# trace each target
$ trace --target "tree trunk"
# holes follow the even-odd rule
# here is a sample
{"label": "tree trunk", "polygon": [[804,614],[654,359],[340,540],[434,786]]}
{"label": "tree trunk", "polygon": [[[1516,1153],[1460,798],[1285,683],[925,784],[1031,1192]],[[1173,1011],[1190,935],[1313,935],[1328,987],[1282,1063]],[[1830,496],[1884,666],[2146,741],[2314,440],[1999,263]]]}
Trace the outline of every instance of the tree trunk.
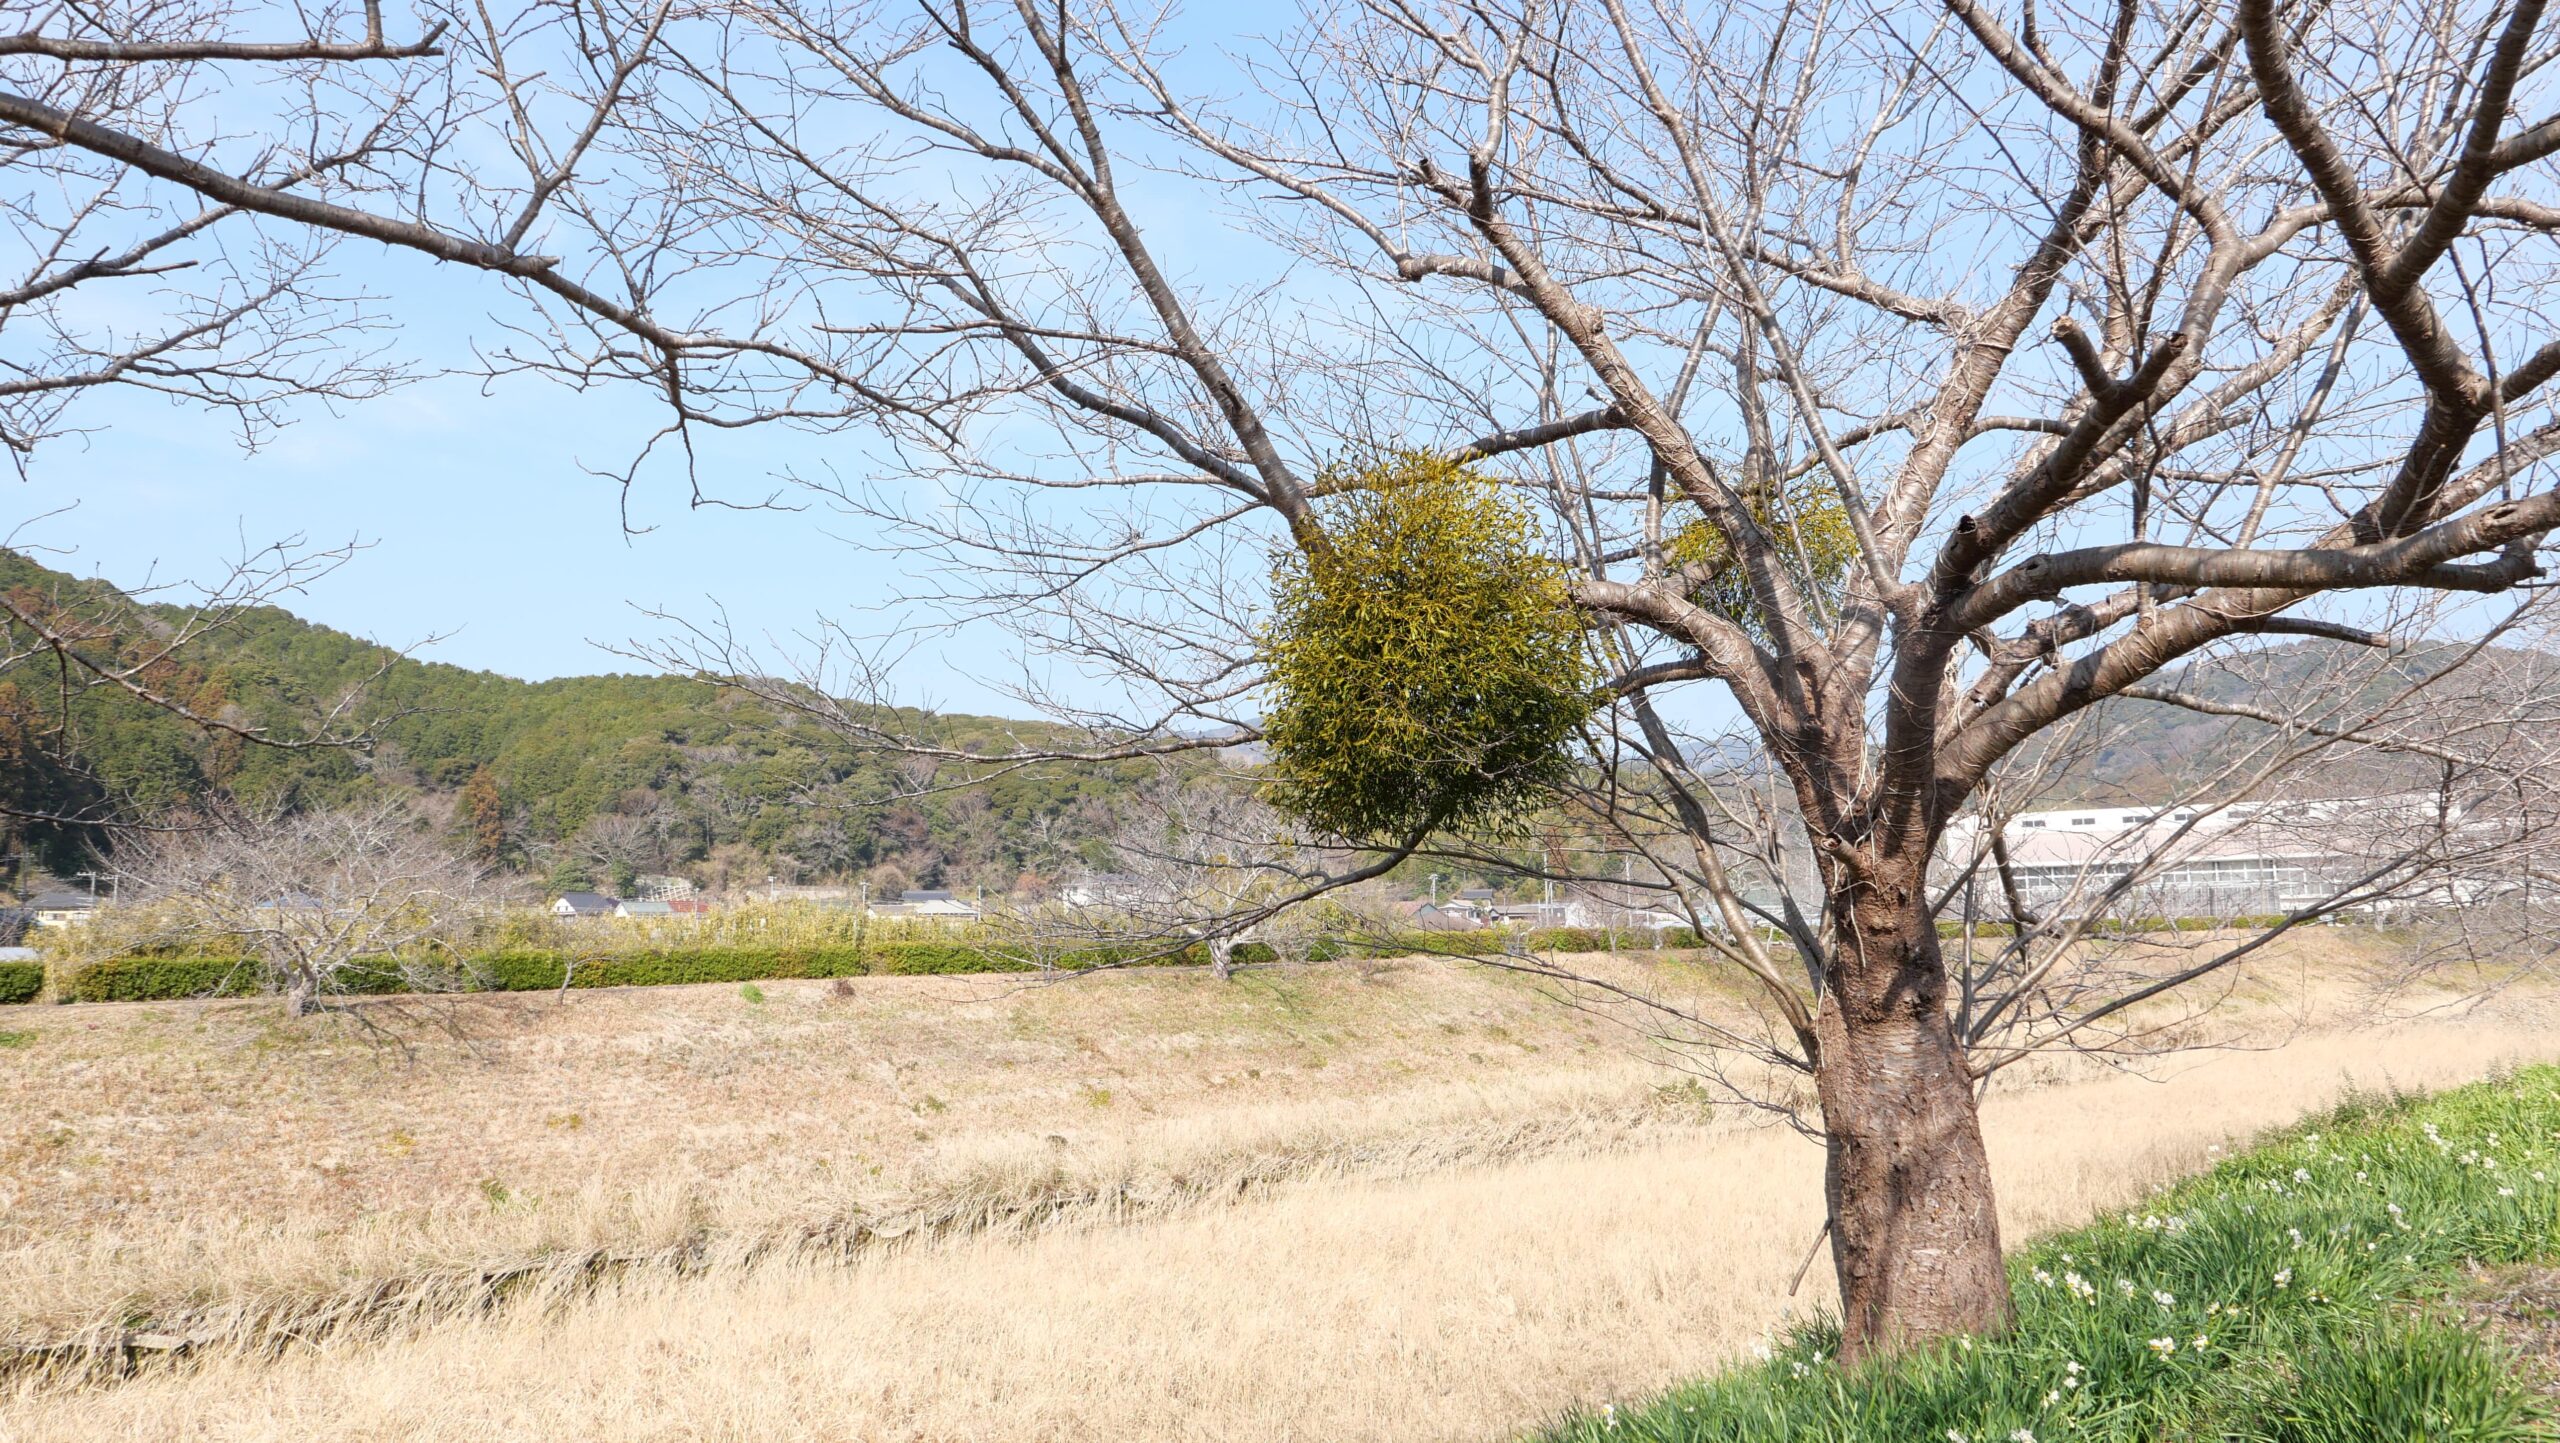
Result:
{"label": "tree trunk", "polygon": [[287,1017],[298,1018],[307,1016],[317,1010],[318,979],[312,974],[297,967],[288,977],[285,999]]}
{"label": "tree trunk", "polygon": [[1842,1314],[1844,1363],[1955,1334],[1997,1329],[2009,1320],[2010,1304],[1995,1204],[1972,1083],[1945,1007],[1946,981],[1933,924],[1921,911],[1917,871],[1906,886],[1862,882],[1834,915],[1849,921],[1816,1024],[1821,1052],[1816,1080],[1827,1141],[1826,1189]]}
{"label": "tree trunk", "polygon": [[1214,978],[1221,981],[1231,978],[1234,941],[1231,937],[1220,936],[1210,939],[1208,946],[1211,972]]}

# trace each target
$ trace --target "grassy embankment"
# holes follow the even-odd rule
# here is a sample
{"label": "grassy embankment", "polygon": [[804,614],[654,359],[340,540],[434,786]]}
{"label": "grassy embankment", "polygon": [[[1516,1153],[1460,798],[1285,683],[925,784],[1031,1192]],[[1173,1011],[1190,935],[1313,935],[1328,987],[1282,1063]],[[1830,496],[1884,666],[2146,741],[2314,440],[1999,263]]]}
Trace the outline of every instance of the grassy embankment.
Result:
{"label": "grassy embankment", "polygon": [[[1644,1395],[1748,1353],[1786,1313],[1828,1303],[1821,1268],[1792,1301],[1787,1291],[1820,1204],[1820,1153],[1779,1129],[1677,1133],[1602,1153],[1564,1152],[1385,1178],[1346,1165],[1295,1184],[1166,1213],[1138,1205],[1116,1223],[955,1238],[836,1263],[805,1257],[693,1276],[634,1270],[577,1297],[532,1295],[381,1334],[279,1352],[217,1346],[182,1369],[150,1369],[105,1387],[0,1386],[0,1439],[69,1443],[200,1438],[486,1443],[486,1439],[681,1440],[1038,1438],[1056,1440],[1323,1438],[1332,1443],[1515,1439],[1574,1404]],[[2021,1239],[2116,1212],[2210,1161],[2218,1145],[2335,1102],[2342,1079],[2434,1087],[2479,1077],[2502,1056],[2549,1055],[2546,1030],[2474,1021],[2300,1038],[2275,1051],[2224,1051],[2185,1061],[2164,1081],[2098,1076],[2003,1090],[1987,1112],[2006,1228]]]}
{"label": "grassy embankment", "polygon": [[[925,978],[362,1001],[346,1015],[292,1023],[263,1000],[0,1008],[0,1345],[44,1346],[137,1332],[244,1343],[465,1311],[507,1291],[545,1291],[630,1266],[713,1272],[785,1254],[843,1255],[890,1242],[1150,1216],[1314,1177],[1412,1175],[1557,1151],[1602,1152],[1702,1126],[1694,1091],[1653,1063],[1640,1034],[1497,971],[1419,960],[1256,972],[1223,986],[1199,974],[1145,970],[1049,986],[1022,978]],[[1691,1006],[1719,1005],[1713,976],[1680,961],[1591,958],[1595,972]]]}
{"label": "grassy embankment", "polygon": [[2040,1241],[2012,1261],[2019,1316],[2012,1332],[1876,1367],[1845,1371],[1836,1365],[1837,1327],[1798,1327],[1765,1363],[1630,1408],[1602,1407],[1554,1433],[1556,1443],[1893,1443],[2210,1438],[2292,1443],[2360,1443],[2364,1440],[2489,1443],[2549,1437],[2534,1390],[2509,1356],[2445,1303],[2481,1268],[2551,1259],[2560,1243],[2560,1069],[2540,1067],[2421,1101],[2352,1100],[2116,1217]]}
{"label": "grassy embankment", "polygon": [[[1820,1153],[1782,1130],[1705,1125],[1619,1027],[1495,973],[1411,963],[1259,975],[1229,989],[1192,974],[1134,974],[1055,988],[963,979],[714,989],[372,1004],[456,1023],[459,1036],[413,1026],[410,1055],[242,1002],[0,1012],[34,1039],[0,1057],[1,1115],[24,1122],[0,1164],[8,1299],[17,1337],[111,1317],[204,1327],[214,1336],[189,1367],[66,1392],[27,1377],[0,1399],[0,1437],[584,1438],[1318,1436],[1341,1440],[1510,1437],[1569,1406],[1664,1388],[1742,1353],[1780,1317],[1819,1206]],[[2213,1147],[2332,1100],[2342,1081],[2443,1087],[2554,1049],[2533,997],[2513,994],[2496,1014],[2379,1028],[2342,958],[2301,954],[2234,997],[2222,1041],[2281,1047],[2205,1052],[2151,1081],[2046,1065],[2006,1074],[1987,1116],[2010,1236],[2079,1224],[2207,1161]],[[775,1246],[850,1218],[909,1233],[885,1249]],[[349,1320],[324,1348],[268,1352],[273,1327]],[[526,1285],[492,1310],[480,1282],[490,1268],[531,1263]],[[1621,980],[1675,990],[1694,972],[1627,959]],[[588,1248],[639,1258],[638,1266],[590,1278]],[[1795,1308],[1828,1296],[1818,1267]]]}

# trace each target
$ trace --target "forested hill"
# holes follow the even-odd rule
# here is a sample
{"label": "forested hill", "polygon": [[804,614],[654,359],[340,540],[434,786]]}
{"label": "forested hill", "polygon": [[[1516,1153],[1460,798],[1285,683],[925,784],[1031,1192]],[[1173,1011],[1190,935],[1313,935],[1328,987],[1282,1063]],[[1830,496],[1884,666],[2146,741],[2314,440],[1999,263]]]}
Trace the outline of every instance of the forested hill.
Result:
{"label": "forested hill", "polygon": [[[1024,871],[1051,876],[1085,863],[1110,823],[1109,797],[1129,780],[1104,770],[1008,775],[972,792],[882,806],[891,764],[731,690],[669,676],[597,675],[536,682],[389,655],[380,647],[272,607],[245,610],[152,672],[149,684],[200,713],[297,736],[353,690],[375,741],[368,749],[277,750],[206,732],[128,695],[96,688],[66,701],[51,656],[37,655],[0,670],[0,799],[17,811],[86,816],[105,810],[151,813],[221,796],[252,805],[340,805],[390,787],[413,795],[468,848],[561,885],[626,883],[634,873],[683,872],[713,884],[878,872],[878,882],[1009,888]],[[186,615],[179,607],[137,604],[103,583],[77,580],[0,550],[0,583],[23,610],[65,622],[95,655],[141,656]],[[20,821],[9,847],[61,872],[76,868],[97,836],[82,829]],[[1039,724],[945,715],[928,723],[941,741],[995,747]]]}

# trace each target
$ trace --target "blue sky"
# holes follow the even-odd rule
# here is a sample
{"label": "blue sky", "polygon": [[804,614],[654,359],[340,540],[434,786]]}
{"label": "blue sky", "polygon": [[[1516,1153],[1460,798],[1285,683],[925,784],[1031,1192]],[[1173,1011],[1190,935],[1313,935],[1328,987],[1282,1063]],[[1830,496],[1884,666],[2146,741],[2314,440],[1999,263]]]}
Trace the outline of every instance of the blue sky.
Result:
{"label": "blue sky", "polygon": [[[659,464],[628,499],[604,473],[623,469],[662,416],[633,388],[585,396],[531,377],[492,383],[449,375],[335,411],[309,405],[259,453],[244,457],[222,418],[135,391],[88,396],[71,417],[87,433],[48,444],[0,515],[0,524],[54,512],[25,536],[52,565],[125,583],[217,573],[226,557],[297,534],[316,546],[363,540],[371,549],[288,605],[306,617],[400,647],[441,636],[424,657],[531,678],[639,668],[606,648],[665,633],[646,610],[700,618],[723,611],[747,637],[790,637],[815,621],[894,605],[913,577],[888,558],[857,548],[867,523],[838,513],[689,509],[683,479]],[[429,368],[469,366],[474,342],[496,344],[525,307],[489,277],[347,242],[332,257],[340,281],[382,297],[396,352]],[[1133,166],[1122,178],[1167,269],[1209,291],[1278,273],[1269,249],[1237,235],[1199,190]],[[732,498],[765,496],[783,470],[828,471],[893,487],[935,483],[880,470],[856,439],[775,430],[705,435],[704,486]],[[898,679],[903,700],[1015,715],[1026,709],[994,686],[1017,672],[1004,637],[989,630],[927,638],[906,654]],[[1218,35],[1276,28],[1275,7],[1202,8],[1187,30],[1191,66],[1213,89],[1233,90],[1242,74],[1216,58]],[[1301,270],[1291,279],[1290,301],[1310,314],[1325,296],[1322,281]]]}
{"label": "blue sky", "polygon": [[[871,632],[858,613],[896,605],[903,589],[931,590],[930,580],[858,545],[870,523],[841,513],[692,509],[676,468],[655,463],[628,499],[613,480],[664,418],[649,396],[630,386],[585,396],[531,376],[491,383],[452,374],[334,409],[311,404],[256,454],[244,455],[223,417],[134,390],[84,396],[70,419],[86,433],[47,444],[0,519],[46,518],[23,536],[49,564],[125,584],[219,573],[226,558],[296,535],[321,547],[361,539],[370,549],[287,605],[305,617],[398,647],[441,637],[420,656],[532,679],[642,667],[608,649],[667,634],[649,610],[699,618],[724,613],[747,638],[781,637],[764,655],[786,655],[819,617],[852,618],[850,630]],[[493,278],[352,240],[331,253],[335,283],[379,297],[393,351],[431,371],[472,365],[475,345],[500,346],[528,308]],[[1287,260],[1218,213],[1227,200],[1176,176],[1130,164],[1119,178],[1167,271],[1212,295],[1289,276],[1287,317],[1320,328],[1331,295],[1322,274]],[[888,487],[935,487],[934,479],[882,470],[858,439],[770,429],[703,434],[705,489],[732,497],[764,497],[784,471],[824,472]],[[1016,716],[1029,709],[1000,688],[1021,671],[1008,637],[984,628],[924,638],[905,652],[895,679],[901,701]],[[1286,6],[1199,7],[1177,32],[1187,44],[1177,83],[1230,95],[1254,81],[1220,53],[1286,26]],[[1119,689],[1057,669],[1043,674],[1073,702],[1110,708]]]}
{"label": "blue sky", "polygon": [[[606,649],[667,632],[644,608],[700,618],[724,611],[746,635],[789,638],[821,615],[840,618],[896,602],[905,580],[896,566],[851,544],[866,524],[845,514],[689,508],[683,478],[659,463],[627,500],[606,473],[624,468],[664,415],[631,388],[589,396],[531,377],[492,384],[454,375],[415,382],[384,398],[330,409],[308,404],[257,453],[245,456],[224,417],[138,391],[84,396],[68,420],[85,433],[48,443],[0,510],[0,530],[40,517],[21,537],[46,564],[127,584],[219,574],[226,559],[293,535],[319,546],[361,539],[370,549],[287,605],[304,617],[400,647],[440,637],[421,657],[533,679],[643,667]],[[378,297],[394,354],[432,370],[470,366],[474,344],[497,345],[526,308],[491,278],[363,243],[342,242],[330,258],[336,284]],[[854,439],[772,431],[706,436],[705,489],[733,497],[765,497],[787,469],[920,487],[933,482],[880,470]],[[900,698],[958,709],[1020,714],[1028,709],[980,679],[1019,675],[1003,637],[984,632],[924,641],[900,663]],[[1150,238],[1176,272],[1195,282],[1240,270],[1233,234],[1190,193],[1143,195]],[[1184,23],[1198,59],[1231,76],[1217,55],[1221,40],[1271,24],[1276,12],[1257,3]],[[1142,171],[1127,179],[1134,189],[1183,188]]]}
{"label": "blue sky", "polygon": [[[844,541],[860,524],[838,514],[689,508],[683,482],[661,470],[631,495],[628,533],[619,485],[595,472],[620,469],[660,418],[632,394],[581,395],[536,379],[484,384],[458,375],[417,382],[383,398],[329,410],[310,405],[255,455],[244,455],[223,418],[137,392],[91,395],[71,419],[88,433],[48,444],[7,504],[13,520],[71,508],[40,520],[25,535],[49,565],[126,584],[211,575],[238,552],[298,534],[317,546],[362,539],[370,549],[287,605],[308,618],[400,647],[442,636],[422,657],[530,678],[638,668],[602,648],[663,631],[637,607],[707,616],[715,600],[748,631],[788,635],[821,613],[838,615],[896,600],[900,577]],[[339,270],[390,297],[403,351],[439,364],[466,361],[469,337],[493,335],[512,303],[483,278],[345,251]],[[859,460],[850,441],[774,433],[715,449],[705,485],[739,496],[764,496],[781,466]],[[992,638],[923,648],[907,662],[914,695],[952,707],[1020,711],[973,678],[999,665]]]}

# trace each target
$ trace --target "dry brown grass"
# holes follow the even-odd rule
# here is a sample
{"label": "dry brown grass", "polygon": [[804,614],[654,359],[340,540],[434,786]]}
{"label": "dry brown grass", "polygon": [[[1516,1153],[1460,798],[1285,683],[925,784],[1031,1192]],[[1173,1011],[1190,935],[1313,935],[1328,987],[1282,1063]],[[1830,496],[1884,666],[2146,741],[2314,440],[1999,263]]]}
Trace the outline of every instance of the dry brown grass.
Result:
{"label": "dry brown grass", "polygon": [[[1776,1323],[1816,1212],[1819,1155],[1789,1134],[1766,1130],[1696,1136],[1597,1158],[1553,1157],[1397,1181],[1353,1180],[1294,1187],[1268,1199],[1142,1225],[961,1242],[832,1268],[793,1263],[708,1279],[631,1278],[566,1308],[519,1307],[386,1343],[329,1345],[268,1361],[231,1356],[98,1392],[25,1392],[0,1409],[0,1437],[15,1439],[754,1439],[1423,1439],[1507,1437],[1578,1401],[1639,1394],[1732,1357]],[[1988,1117],[2010,1229],[2022,1235],[2120,1205],[2235,1139],[2330,1101],[2346,1083],[2432,1087],[2560,1049],[2548,1029],[2515,1015],[2301,1039],[2278,1051],[2204,1054],[2162,1081],[2110,1076],[1995,1096]],[[1820,1270],[1795,1308],[1819,1303]]]}
{"label": "dry brown grass", "polygon": [[[542,1288],[608,1257],[719,1266],[806,1244],[834,1252],[878,1236],[1124,1217],[1323,1172],[1399,1175],[1565,1147],[1589,1151],[1699,1119],[1659,1096],[1668,1078],[1637,1055],[1632,1035],[1497,972],[1421,962],[1252,975],[1225,989],[1191,974],[1133,973],[1052,986],[967,978],[763,984],[758,1004],[732,986],[374,1004],[407,1041],[395,1049],[343,1024],[286,1024],[271,1005],[250,1002],[0,1009],[0,1029],[35,1033],[33,1043],[0,1052],[0,1341],[50,1341],[141,1316],[162,1329],[249,1339],[384,1309],[434,1312],[471,1300],[495,1272]],[[1697,995],[1695,971],[1627,961],[1621,979]]]}
{"label": "dry brown grass", "polygon": [[[1516,1429],[1575,1399],[1630,1393],[1697,1369],[1767,1327],[1817,1214],[1818,1155],[1785,1133],[1709,1124],[1636,1033],[1510,977],[1466,967],[1409,962],[1260,975],[1223,989],[1194,974],[1128,974],[1048,988],[974,978],[766,984],[761,1004],[721,987],[395,1005],[411,1045],[386,1051],[343,1028],[286,1026],[256,1003],[0,1010],[0,1028],[39,1034],[0,1061],[0,1327],[22,1342],[120,1334],[132,1319],[216,1341],[196,1369],[83,1394],[22,1376],[0,1436],[244,1436],[954,1437],[1473,1436]],[[2013,1228],[2042,1230],[2193,1164],[2203,1146],[2327,1099],[2343,1075],[2440,1083],[2542,1047],[2513,997],[2497,1015],[2205,1059],[2162,1091],[2076,1063],[2016,1069],[1992,1113]],[[2333,934],[2267,960],[2220,1025],[2267,1043],[2358,1013]],[[1730,1009],[1695,967],[1594,959],[1622,981]],[[281,1336],[323,1336],[322,1350],[263,1363],[248,1355]],[[466,1403],[457,1381],[487,1374],[493,1392]]]}

